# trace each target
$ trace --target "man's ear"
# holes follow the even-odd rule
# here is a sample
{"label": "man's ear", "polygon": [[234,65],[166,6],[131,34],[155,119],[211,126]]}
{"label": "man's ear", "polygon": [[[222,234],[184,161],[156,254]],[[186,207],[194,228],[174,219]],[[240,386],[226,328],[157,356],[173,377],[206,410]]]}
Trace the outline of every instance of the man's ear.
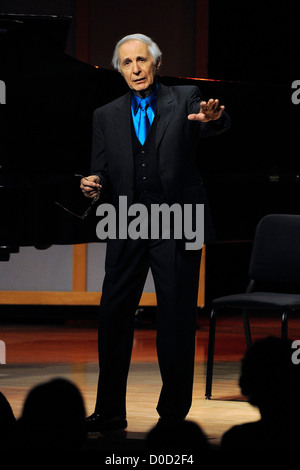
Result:
{"label": "man's ear", "polygon": [[156,67],[157,71],[158,71],[161,65],[161,60],[159,57],[156,64]]}

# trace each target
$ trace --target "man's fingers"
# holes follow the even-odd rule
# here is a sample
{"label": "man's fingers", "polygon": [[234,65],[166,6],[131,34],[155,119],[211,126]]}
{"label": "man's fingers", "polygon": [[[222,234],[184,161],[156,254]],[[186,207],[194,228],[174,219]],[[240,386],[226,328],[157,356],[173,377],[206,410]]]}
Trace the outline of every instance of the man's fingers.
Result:
{"label": "man's fingers", "polygon": [[98,191],[95,191],[93,190],[89,192],[85,192],[84,194],[89,197],[92,198],[94,198],[98,193]]}
{"label": "man's fingers", "polygon": [[99,190],[101,190],[97,188],[97,189],[89,187],[84,187],[86,188],[82,188],[82,192],[84,195],[85,196],[89,198],[93,198],[99,194]]}
{"label": "man's fingers", "polygon": [[83,191],[88,192],[96,191],[97,193],[98,189],[98,188],[93,187],[89,186],[83,186],[82,189]]}
{"label": "man's fingers", "polygon": [[219,107],[219,100],[217,99],[209,99],[208,102],[202,101],[200,104],[200,108],[203,112],[215,110]]}
{"label": "man's fingers", "polygon": [[99,192],[102,187],[99,182],[99,178],[96,176],[92,175],[92,176],[82,178],[81,181],[80,187],[82,191],[85,196],[91,198],[96,196]]}
{"label": "man's fingers", "polygon": [[204,115],[201,111],[200,113],[196,114],[195,113],[191,114],[188,115],[188,119],[191,120],[195,120],[202,121],[205,117],[205,113]]}
{"label": "man's fingers", "polygon": [[85,177],[81,179],[81,185],[80,185],[82,189],[96,188],[100,189],[101,187],[101,186],[97,179],[96,181],[93,177],[93,179],[90,179],[90,177]]}
{"label": "man's fingers", "polygon": [[100,185],[98,181],[99,180],[95,178],[91,179],[91,177],[86,177],[82,178],[82,184],[85,186],[89,186],[94,187],[98,186],[99,187]]}

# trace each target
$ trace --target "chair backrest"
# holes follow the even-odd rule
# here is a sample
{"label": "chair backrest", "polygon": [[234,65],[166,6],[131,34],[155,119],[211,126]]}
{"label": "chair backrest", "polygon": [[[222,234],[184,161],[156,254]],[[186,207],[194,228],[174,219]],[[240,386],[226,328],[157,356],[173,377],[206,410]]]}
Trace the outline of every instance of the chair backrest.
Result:
{"label": "chair backrest", "polygon": [[262,218],[257,225],[253,242],[253,246],[249,269],[249,278],[260,282],[287,283],[300,283],[300,215],[280,214],[271,214]]}

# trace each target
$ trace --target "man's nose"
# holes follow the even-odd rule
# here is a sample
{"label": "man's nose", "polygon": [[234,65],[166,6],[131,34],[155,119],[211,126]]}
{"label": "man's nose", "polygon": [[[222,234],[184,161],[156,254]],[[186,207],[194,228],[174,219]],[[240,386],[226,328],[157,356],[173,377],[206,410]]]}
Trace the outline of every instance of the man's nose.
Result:
{"label": "man's nose", "polygon": [[133,73],[136,75],[138,75],[140,72],[141,71],[139,66],[137,62],[136,62],[134,63],[133,64]]}

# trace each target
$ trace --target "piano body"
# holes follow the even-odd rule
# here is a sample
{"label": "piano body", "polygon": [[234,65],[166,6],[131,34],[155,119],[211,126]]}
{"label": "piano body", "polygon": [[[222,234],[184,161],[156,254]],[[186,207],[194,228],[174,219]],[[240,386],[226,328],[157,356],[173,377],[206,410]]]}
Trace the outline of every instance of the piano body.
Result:
{"label": "piano body", "polygon": [[[10,253],[17,253],[20,247],[31,246],[41,249],[56,245],[98,242],[95,229],[97,221],[93,211],[84,221],[64,211],[54,201],[84,210],[84,204],[78,185],[79,175],[89,173],[92,121],[93,110],[123,94],[127,89],[124,81],[116,71],[104,70],[81,62],[63,53],[71,17],[40,17],[0,15],[0,80],[6,84],[6,104],[0,106],[0,190],[1,222],[0,235],[1,259],[9,261]],[[291,83],[278,80],[274,83],[246,83],[188,78],[160,77],[165,84],[193,84],[200,87],[206,98],[218,97],[232,118],[232,129],[218,137],[202,139],[199,143],[199,167],[206,189],[216,233],[216,242],[206,245],[206,302],[213,297],[231,292],[232,287],[244,289],[241,273],[247,273],[248,263],[255,226],[262,216],[269,213],[300,213],[300,160],[297,156],[300,106],[293,104]]]}
{"label": "piano body", "polygon": [[78,179],[74,180],[74,173],[87,174],[89,171],[89,157],[91,141],[91,131],[92,113],[95,108],[116,97],[117,93],[122,94],[125,88],[119,75],[109,71],[104,71],[76,60],[64,53],[65,45],[71,18],[62,17],[10,16],[0,15],[0,76],[6,87],[6,105],[0,107],[1,129],[1,171],[0,175],[1,211],[5,216],[1,225],[0,244],[12,248],[24,245],[41,247],[57,243],[77,243],[89,240],[88,230],[73,218],[66,218],[64,213],[53,204],[53,198],[63,199],[64,188],[76,183],[78,190]]}

